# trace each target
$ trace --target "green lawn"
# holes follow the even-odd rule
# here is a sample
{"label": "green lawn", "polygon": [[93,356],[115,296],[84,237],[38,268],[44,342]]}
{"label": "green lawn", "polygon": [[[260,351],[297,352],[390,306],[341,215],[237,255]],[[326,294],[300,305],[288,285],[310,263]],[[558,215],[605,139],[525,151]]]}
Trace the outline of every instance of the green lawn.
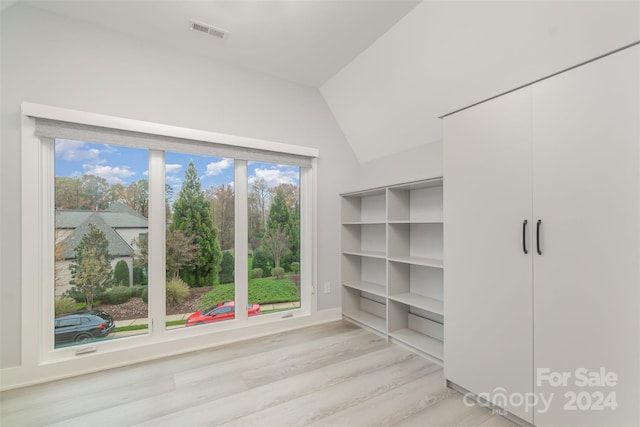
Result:
{"label": "green lawn", "polygon": [[[248,302],[253,303],[264,304],[273,303],[299,301],[300,299],[299,292],[297,288],[289,278],[279,279],[268,278],[263,278],[251,279],[248,289]],[[202,296],[198,304],[199,309],[207,308],[215,305],[221,301],[231,301],[235,299],[235,293],[234,284],[224,284],[222,285],[216,285],[213,290]]]}
{"label": "green lawn", "polygon": [[[140,324],[138,325],[133,325],[121,327],[118,327],[114,328],[112,332],[119,332],[128,331],[141,330],[148,329],[148,324]],[[184,320],[169,321],[165,322],[167,327],[172,326],[184,325],[186,322],[185,318]]]}

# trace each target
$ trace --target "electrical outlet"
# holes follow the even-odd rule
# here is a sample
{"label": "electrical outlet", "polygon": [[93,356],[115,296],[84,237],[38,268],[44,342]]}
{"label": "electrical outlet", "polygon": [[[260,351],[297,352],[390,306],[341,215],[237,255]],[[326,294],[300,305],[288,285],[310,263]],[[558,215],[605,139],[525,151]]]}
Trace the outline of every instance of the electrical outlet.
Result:
{"label": "electrical outlet", "polygon": [[324,293],[330,293],[331,291],[331,284],[328,280],[327,282],[324,282]]}

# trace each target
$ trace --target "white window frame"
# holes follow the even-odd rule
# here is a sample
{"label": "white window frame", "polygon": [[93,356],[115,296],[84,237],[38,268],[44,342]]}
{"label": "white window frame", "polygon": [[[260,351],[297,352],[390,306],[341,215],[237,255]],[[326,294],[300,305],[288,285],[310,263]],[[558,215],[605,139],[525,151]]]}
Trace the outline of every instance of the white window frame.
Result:
{"label": "white window frame", "polygon": [[[96,366],[96,362],[106,359],[112,367],[207,347],[241,339],[287,329],[281,324],[317,313],[316,276],[316,186],[318,149],[183,128],[28,103],[22,103],[22,344],[22,367],[41,367],[62,362],[72,362],[57,377],[104,369],[109,365]],[[165,175],[164,160],[166,151],[208,155],[207,143],[222,144],[226,146],[311,157],[311,167],[300,167],[301,241],[301,308],[294,310],[248,318],[244,310],[236,312],[236,319],[204,327],[167,330],[165,326],[165,287],[150,284],[165,282]],[[40,118],[191,140],[197,142],[191,146],[164,140],[142,148],[149,149],[149,328],[146,334],[56,349],[53,342],[54,300],[54,235],[55,231],[54,194],[54,139],[35,136],[36,118]],[[246,254],[248,250],[247,161],[234,159],[236,192],[235,214],[236,228],[235,238],[236,252]],[[248,265],[246,256],[235,256],[236,304],[247,304]],[[180,340],[184,346],[178,351],[170,344]]]}

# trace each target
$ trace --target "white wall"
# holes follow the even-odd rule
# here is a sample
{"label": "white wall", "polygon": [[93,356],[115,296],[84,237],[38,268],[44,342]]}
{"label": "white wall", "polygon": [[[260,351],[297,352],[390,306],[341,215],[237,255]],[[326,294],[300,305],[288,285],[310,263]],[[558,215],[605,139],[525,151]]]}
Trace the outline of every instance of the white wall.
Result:
{"label": "white wall", "polygon": [[[443,1],[425,0],[367,49],[321,87],[321,91],[360,161],[368,162],[441,140],[441,126],[438,116],[514,88],[633,42],[640,40],[640,2],[611,0],[579,1]],[[396,167],[401,173],[403,165],[397,163]]]}
{"label": "white wall", "polygon": [[364,163],[360,164],[360,173],[356,188],[350,188],[350,190],[356,190],[379,187],[408,182],[443,176],[442,153],[443,145],[441,140],[433,143],[426,144]]}
{"label": "white wall", "polygon": [[2,129],[0,183],[1,217],[1,280],[1,368],[19,365],[20,361],[21,252],[20,233],[20,104],[24,101],[167,124],[319,148],[320,154],[318,165],[318,282],[330,281],[333,285],[331,294],[319,294],[319,310],[339,306],[338,268],[339,264],[339,207],[337,195],[344,183],[355,179],[357,162],[319,91],[253,72],[226,66],[201,58],[42,11],[22,4],[15,4],[1,12],[1,101]]}

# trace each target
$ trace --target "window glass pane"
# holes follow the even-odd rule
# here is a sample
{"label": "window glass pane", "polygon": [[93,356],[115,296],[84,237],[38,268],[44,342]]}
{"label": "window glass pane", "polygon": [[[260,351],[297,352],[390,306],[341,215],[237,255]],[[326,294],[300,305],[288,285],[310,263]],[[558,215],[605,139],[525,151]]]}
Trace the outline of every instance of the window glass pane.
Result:
{"label": "window glass pane", "polygon": [[[233,307],[235,296],[234,273],[234,206],[235,202],[234,183],[234,160],[230,159],[171,152],[166,152],[167,216],[166,270],[167,276],[167,329],[214,323],[235,318]],[[218,311],[217,306],[225,309]]]}
{"label": "window glass pane", "polygon": [[148,150],[61,139],[55,139],[55,265],[54,269],[56,326],[55,331],[55,346],[59,347],[100,340],[108,340],[127,335],[147,333],[148,306],[142,296],[146,294],[145,262],[140,258],[139,241],[147,232],[148,183],[146,177],[148,165]]}
{"label": "window glass pane", "polygon": [[257,162],[248,162],[248,218],[249,248],[251,252],[248,293],[249,309],[249,317],[256,313],[267,313],[294,309],[300,307],[300,167]]}

